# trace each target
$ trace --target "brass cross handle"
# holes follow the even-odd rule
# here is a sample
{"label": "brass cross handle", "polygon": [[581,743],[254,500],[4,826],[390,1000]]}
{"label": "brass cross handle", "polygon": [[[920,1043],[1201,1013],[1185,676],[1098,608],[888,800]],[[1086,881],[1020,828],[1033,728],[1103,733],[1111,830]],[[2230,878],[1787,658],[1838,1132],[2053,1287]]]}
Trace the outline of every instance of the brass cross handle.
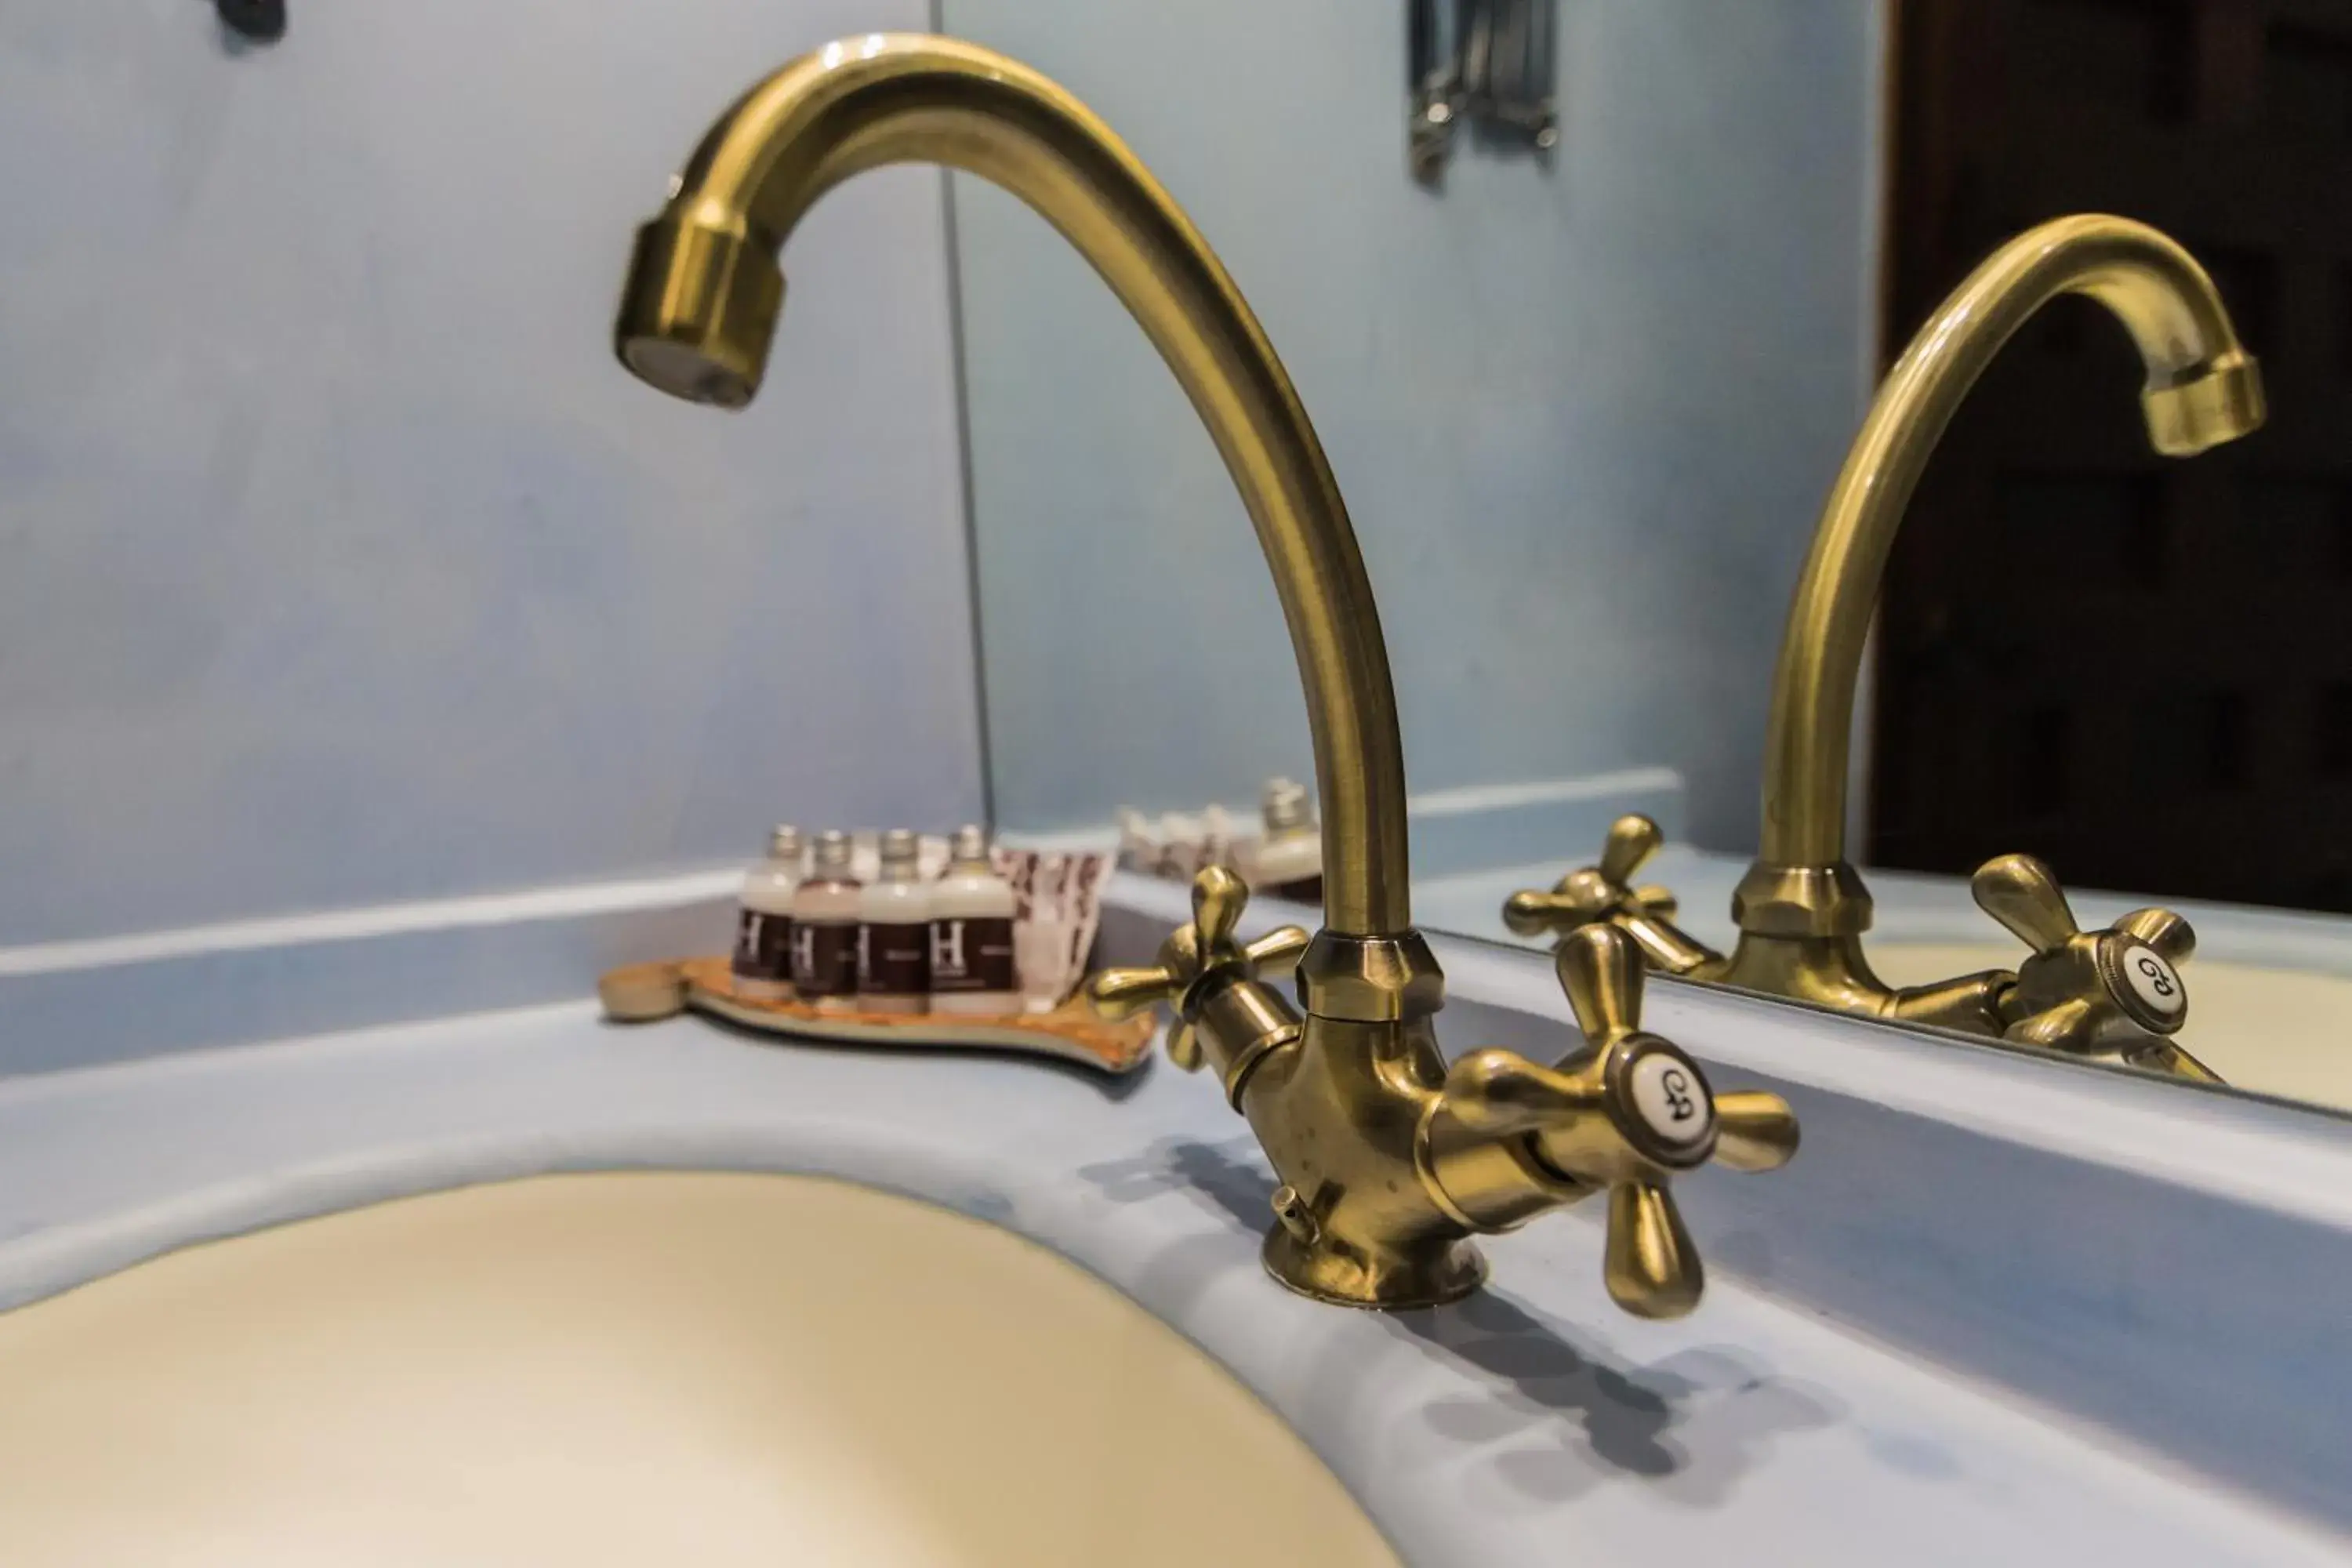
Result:
{"label": "brass cross handle", "polygon": [[[1570,931],[1559,947],[1554,967],[1587,1042],[1549,1068],[1500,1048],[1478,1051],[1455,1063],[1444,1081],[1444,1106],[1464,1128],[1496,1140],[1528,1136],[1541,1168],[1571,1184],[1609,1187],[1609,1220],[1603,1280],[1618,1306],[1643,1317],[1675,1318],[1693,1309],[1704,1288],[1703,1266],[1670,1193],[1670,1177],[1716,1160],[1740,1171],[1773,1170],[1791,1158],[1799,1144],[1799,1125],[1785,1100],[1766,1091],[1712,1092],[1702,1070],[1675,1045],[1639,1027],[1645,967],[1633,940],[1609,924],[1589,924]],[[1475,1194],[1449,1195],[1466,1207]]]}
{"label": "brass cross handle", "polygon": [[1549,890],[1523,889],[1510,895],[1503,909],[1504,921],[1514,933],[1527,938],[1549,932],[1563,934],[1597,922],[1607,922],[1626,931],[1652,964],[1673,973],[1685,973],[1717,956],[1672,923],[1679,904],[1670,889],[1656,885],[1633,886],[1633,876],[1663,843],[1663,833],[1654,820],[1635,813],[1619,817],[1609,828],[1598,864],[1571,870]]}
{"label": "brass cross handle", "polygon": [[1282,926],[1244,945],[1233,940],[1250,895],[1245,882],[1230,868],[1213,865],[1199,871],[1192,884],[1192,922],[1176,929],[1162,944],[1154,965],[1105,969],[1091,978],[1085,988],[1090,1005],[1099,1016],[1118,1021],[1161,1002],[1170,1003],[1178,1016],[1166,1042],[1171,1059],[1187,1072],[1196,1070],[1203,1058],[1195,1028],[1200,997],[1213,984],[1252,980],[1295,967],[1309,941],[1308,933],[1296,925]]}
{"label": "brass cross handle", "polygon": [[2132,1063],[2199,1079],[2217,1077],[2169,1039],[2188,1017],[2188,993],[2179,968],[2195,951],[2195,932],[2183,916],[2159,908],[2137,909],[2103,931],[2082,931],[2055,877],[2042,861],[2013,853],[1986,862],[1973,876],[1970,889],[1979,906],[2032,950],[2000,1004],[2007,1040],[2083,1056],[2118,1056]]}

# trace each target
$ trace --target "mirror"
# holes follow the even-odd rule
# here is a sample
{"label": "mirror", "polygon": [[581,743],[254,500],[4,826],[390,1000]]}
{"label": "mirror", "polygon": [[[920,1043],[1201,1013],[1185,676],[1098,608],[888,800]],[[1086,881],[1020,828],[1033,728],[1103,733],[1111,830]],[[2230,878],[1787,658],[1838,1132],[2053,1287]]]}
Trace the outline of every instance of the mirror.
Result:
{"label": "mirror", "polygon": [[[1412,787],[1416,918],[1429,929],[1549,946],[1550,932],[1509,929],[1505,900],[1596,861],[1612,822],[1641,812],[1664,836],[1639,880],[1671,888],[1681,930],[1718,952],[1735,946],[1731,895],[1759,850],[1774,669],[1815,530],[1883,378],[1969,272],[2013,237],[2071,213],[2123,213],[2172,237],[2201,264],[2267,388],[2269,423],[2190,458],[2158,455],[2159,424],[2249,415],[2250,376],[2204,361],[2158,363],[2101,302],[2068,294],[2028,312],[1952,414],[1895,532],[1842,772],[1844,849],[1876,906],[1863,952],[1890,988],[1998,969],[2030,984],[1905,1005],[1931,1026],[1977,1005],[2019,1047],[2165,1065],[2097,1017],[2045,1018],[2071,1000],[2129,1003],[2128,959],[2154,952],[2192,1001],[2172,1042],[2235,1088],[2352,1108],[2352,658],[2333,649],[2352,588],[2352,479],[2334,423],[2352,382],[2352,254],[2297,215],[2334,206],[2352,161],[2352,17],[2271,22],[2260,9],[1920,1],[1560,7],[1547,140],[1457,132],[1437,179],[1417,178],[1411,122],[1430,102],[1414,6],[1255,8],[1230,0],[1108,20],[1077,1],[944,0],[942,26],[1036,63],[1117,123],[1216,247],[1275,342],[1326,445],[1380,598]],[[1009,197],[951,181],[992,793],[998,822],[1016,831],[1098,829],[1123,805],[1169,863],[1255,832],[1264,781],[1313,773],[1282,616],[1222,465],[1162,366],[1076,257]],[[2045,861],[2086,933],[2161,906],[2194,928],[2194,952],[2161,923],[2020,970],[2033,950],[1971,896],[1970,875],[2016,851]],[[2196,389],[2144,412],[2135,395],[2148,376]],[[2140,324],[2174,320],[2151,293]]]}

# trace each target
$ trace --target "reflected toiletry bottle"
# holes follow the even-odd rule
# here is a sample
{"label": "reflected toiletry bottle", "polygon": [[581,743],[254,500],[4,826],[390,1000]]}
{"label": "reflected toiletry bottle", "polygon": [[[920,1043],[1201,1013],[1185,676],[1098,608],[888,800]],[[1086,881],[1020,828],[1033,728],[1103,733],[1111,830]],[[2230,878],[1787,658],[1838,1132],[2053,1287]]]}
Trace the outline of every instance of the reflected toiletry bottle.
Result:
{"label": "reflected toiletry bottle", "polygon": [[1283,777],[1268,782],[1261,800],[1265,834],[1254,855],[1255,886],[1262,894],[1308,904],[1319,903],[1322,899],[1322,850],[1320,832],[1313,815],[1311,795],[1305,786]]}
{"label": "reflected toiletry bottle", "polygon": [[810,876],[800,884],[793,900],[793,983],[801,999],[825,1012],[852,1012],[856,1008],[857,963],[861,911],[861,889],[852,871],[854,847],[848,834],[829,830],[817,837]]}
{"label": "reflected toiletry bottle", "polygon": [[1013,943],[1016,897],[1010,884],[995,872],[985,829],[968,825],[957,831],[946,876],[931,887],[929,908],[929,966],[931,1011],[943,1014],[1011,1016],[1023,1012]]}
{"label": "reflected toiletry bottle", "polygon": [[919,879],[926,885],[935,882],[946,874],[952,852],[950,838],[938,835],[925,834],[919,836],[918,859]]}
{"label": "reflected toiletry bottle", "polygon": [[849,874],[862,886],[871,883],[879,876],[879,834],[870,830],[857,830],[848,834],[852,847]]}
{"label": "reflected toiletry bottle", "polygon": [[730,964],[737,992],[747,997],[767,1000],[789,998],[793,994],[793,911],[794,900],[803,874],[804,848],[802,832],[793,826],[778,826],[772,830],[767,857],[748,869],[740,894],[739,928]]}
{"label": "reflected toiletry bottle", "polygon": [[1118,865],[1119,868],[1149,875],[1157,872],[1160,851],[1149,819],[1132,807],[1118,807],[1116,817],[1118,831]]}
{"label": "reflected toiletry bottle", "polygon": [[1158,871],[1162,878],[1188,882],[1198,869],[1202,825],[1199,818],[1186,814],[1171,812],[1161,818],[1158,829],[1160,838]]}
{"label": "reflected toiletry bottle", "polygon": [[919,879],[920,844],[915,832],[893,828],[879,837],[877,879],[863,889],[858,952],[858,1005],[863,1012],[919,1015],[929,1007],[929,889]]}
{"label": "reflected toiletry bottle", "polygon": [[1201,815],[1202,830],[1195,862],[1195,870],[1213,866],[1230,868],[1234,865],[1234,837],[1231,816],[1222,805],[1212,804]]}

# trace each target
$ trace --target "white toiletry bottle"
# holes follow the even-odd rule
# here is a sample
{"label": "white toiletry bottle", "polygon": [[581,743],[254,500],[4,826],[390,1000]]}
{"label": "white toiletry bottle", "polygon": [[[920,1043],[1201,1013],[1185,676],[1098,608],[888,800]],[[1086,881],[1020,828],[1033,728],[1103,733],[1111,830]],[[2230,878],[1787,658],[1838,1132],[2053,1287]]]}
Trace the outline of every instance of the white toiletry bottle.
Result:
{"label": "white toiletry bottle", "polygon": [[1304,785],[1278,777],[1267,784],[1261,802],[1265,833],[1254,858],[1256,890],[1266,895],[1314,905],[1322,900],[1322,850],[1320,832],[1313,815],[1311,797]]}
{"label": "white toiletry bottle", "polygon": [[1016,900],[1013,887],[995,872],[985,829],[968,825],[956,832],[946,876],[930,888],[929,921],[930,1005],[935,1014],[1014,1016],[1024,1011],[1013,944]]}
{"label": "white toiletry bottle", "polygon": [[891,829],[879,837],[877,879],[863,888],[858,959],[858,1003],[861,1012],[919,1015],[929,1008],[929,889],[919,879],[920,843],[916,834],[907,829]]}
{"label": "white toiletry bottle", "polygon": [[824,1013],[856,1010],[857,958],[862,902],[860,887],[852,872],[853,843],[845,833],[829,830],[817,837],[810,876],[800,884],[793,900],[793,983],[800,998]]}
{"label": "white toiletry bottle", "polygon": [[801,830],[789,825],[773,828],[767,857],[748,869],[740,895],[738,933],[730,964],[736,990],[746,997],[766,1000],[786,999],[793,994],[793,907],[803,873],[804,847]]}

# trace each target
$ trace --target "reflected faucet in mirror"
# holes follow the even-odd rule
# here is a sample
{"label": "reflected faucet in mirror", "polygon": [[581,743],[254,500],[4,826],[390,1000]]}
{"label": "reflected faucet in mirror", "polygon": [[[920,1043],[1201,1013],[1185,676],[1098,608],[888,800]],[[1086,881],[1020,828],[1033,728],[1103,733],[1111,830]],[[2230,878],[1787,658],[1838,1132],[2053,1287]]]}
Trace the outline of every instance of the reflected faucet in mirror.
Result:
{"label": "reflected faucet in mirror", "polygon": [[[1403,766],[1385,645],[1351,523],[1306,411],[1255,316],[1211,249],[1150,173],[1092,111],[1034,69],[975,45],[924,36],[873,35],[839,41],[788,64],[747,92],[714,124],[680,174],[663,212],[640,230],[615,328],[615,352],[634,374],[672,395],[736,409],[757,393],[785,292],[777,253],[823,192],[863,169],[934,161],[990,180],[1028,203],[1087,258],[1158,348],[1212,436],[1243,499],[1276,585],[1305,691],[1321,795],[1325,929],[1234,942],[1247,893],[1233,873],[1212,868],[1194,883],[1194,919],[1168,940],[1159,966],[1098,976],[1097,1005],[1128,1012],[1165,997],[1181,1018],[1169,1047],[1181,1066],[1213,1065],[1264,1147],[1280,1184],[1264,1258],[1278,1281],[1318,1300],[1383,1309],[1431,1305],[1476,1289],[1486,1268],[1469,1238],[1607,1189],[1611,1218],[1603,1278],[1620,1306],[1654,1317],[1687,1311],[1700,1291],[1700,1264],[1669,1196],[1670,1178],[1714,1159],[1751,1171],[1782,1163],[1797,1145],[1796,1121],[1775,1096],[1710,1094],[1703,1074],[1679,1049],[1638,1029],[1641,964],[1622,933],[1601,928],[1565,945],[1559,964],[1588,1042],[1549,1068],[1501,1051],[1479,1051],[1448,1070],[1433,1034],[1444,976],[1410,916]],[[1259,977],[1295,962],[1302,1013]]]}
{"label": "reflected faucet in mirror", "polygon": [[2182,247],[2153,228],[2121,217],[2084,214],[2047,222],[2009,241],[1965,279],[1915,337],[1882,386],[1828,499],[1790,611],[1775,677],[1766,746],[1759,854],[1733,895],[1738,938],[1731,954],[1717,953],[1674,925],[1671,895],[1630,881],[1659,835],[1643,817],[1618,821],[1598,864],[1507,900],[1504,920],[1522,936],[1602,922],[1623,929],[1653,964],[1672,973],[1858,1013],[1930,1024],[2204,1079],[2215,1076],[2171,1039],[2188,1016],[2178,964],[2194,947],[2187,921],[2167,910],[2139,910],[2102,932],[2080,932],[2049,868],[2025,856],[2003,856],[1980,867],[1971,882],[1977,902],[2032,950],[2015,973],[1994,970],[1916,987],[1891,987],[1874,974],[1861,945],[1873,916],[1870,895],[1844,852],[1849,738],[1864,640],[1895,532],[1937,441],[1991,358],[2032,315],[2060,294],[2083,294],[2105,306],[2126,327],[2146,366],[2140,404],[2150,443],[2161,455],[2189,457],[2256,430],[2266,415],[2261,380],[2209,277]]}

